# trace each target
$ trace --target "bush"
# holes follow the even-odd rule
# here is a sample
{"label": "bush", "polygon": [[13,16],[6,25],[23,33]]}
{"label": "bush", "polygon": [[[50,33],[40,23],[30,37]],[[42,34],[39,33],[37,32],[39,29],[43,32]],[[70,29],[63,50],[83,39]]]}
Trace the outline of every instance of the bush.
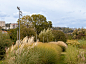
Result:
{"label": "bush", "polygon": [[76,62],[77,58],[77,54],[78,56],[76,47],[70,46],[69,45],[66,51],[65,60],[66,63],[71,64],[78,64]]}
{"label": "bush", "polygon": [[16,42],[17,38],[17,28],[15,29],[11,29],[7,31],[9,35],[11,40],[15,42]]}
{"label": "bush", "polygon": [[66,42],[68,45],[77,46],[80,44],[77,40],[67,40],[67,42]]}
{"label": "bush", "polygon": [[7,55],[6,59],[8,62],[8,64],[18,64],[16,63],[21,64],[55,64],[59,63],[59,60],[62,49],[58,46],[53,44],[47,43],[39,43],[35,45],[35,43],[34,43],[31,45],[28,44],[28,43],[24,43],[18,47],[20,48],[18,50],[16,46],[17,45],[15,45],[8,49],[10,50],[7,51]]}
{"label": "bush", "polygon": [[85,64],[86,60],[85,59],[86,57],[85,52],[86,54],[85,50],[78,49],[77,47],[69,46],[68,47],[66,51],[64,62],[68,64]]}
{"label": "bush", "polygon": [[[41,44],[33,48],[35,48],[30,51],[31,54],[30,56],[30,59],[29,59],[30,64],[57,64],[57,62],[59,62],[59,59],[60,59],[60,54],[61,54],[61,48],[58,46],[53,44]],[[34,59],[36,58],[37,60]],[[35,60],[35,61],[34,60]]]}
{"label": "bush", "polygon": [[73,35],[71,34],[66,34],[67,39],[72,40],[73,39]]}
{"label": "bush", "polygon": [[73,34],[73,38],[76,39],[82,39],[86,37],[86,29],[80,28],[82,29],[78,28],[80,29],[75,29],[72,34]]}
{"label": "bush", "polygon": [[12,45],[12,40],[11,42],[10,38],[8,34],[3,34],[1,31],[0,33],[0,60],[3,59],[5,54],[6,48]]}
{"label": "bush", "polygon": [[44,38],[44,42],[49,42],[53,40],[53,37],[52,30],[48,28],[46,31],[44,28],[44,30],[40,32],[39,37],[41,42],[43,42],[43,36]]}
{"label": "bush", "polygon": [[80,43],[79,48],[86,49],[86,40],[79,40],[78,42]]}
{"label": "bush", "polygon": [[34,29],[32,28],[21,27],[22,29],[21,28],[21,32],[20,36],[21,34],[21,39],[22,39],[27,36],[29,37],[37,35],[36,34],[36,33]]}
{"label": "bush", "polygon": [[[27,36],[31,37],[31,36],[35,36],[36,35],[36,33],[33,28],[27,28],[23,26],[20,27],[20,39],[22,39]],[[17,39],[17,30],[18,30],[18,32],[19,32],[19,30],[18,29],[19,29],[19,28],[11,29],[8,31],[8,34],[10,35],[10,37],[13,41],[16,42]],[[19,34],[19,33],[18,33]],[[18,37],[19,38],[19,37]]]}
{"label": "bush", "polygon": [[54,42],[56,40],[57,41],[61,41],[66,42],[67,40],[66,36],[65,35],[62,31],[57,30],[53,30],[52,32],[54,36],[54,40],[53,38]]}
{"label": "bush", "polygon": [[57,41],[59,42],[51,42],[49,43],[55,44],[61,47],[63,52],[66,50],[67,46],[67,44],[61,41]]}

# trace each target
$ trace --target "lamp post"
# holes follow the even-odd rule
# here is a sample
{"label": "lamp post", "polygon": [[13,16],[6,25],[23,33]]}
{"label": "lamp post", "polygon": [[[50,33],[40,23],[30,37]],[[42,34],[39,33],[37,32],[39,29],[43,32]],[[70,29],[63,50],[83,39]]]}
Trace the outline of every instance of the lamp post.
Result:
{"label": "lamp post", "polygon": [[36,32],[36,44],[37,42],[37,30]]}
{"label": "lamp post", "polygon": [[[47,43],[48,41],[48,37],[49,35],[47,33]],[[49,28],[50,30],[50,26],[49,24]]]}
{"label": "lamp post", "polygon": [[47,44],[48,42],[48,34],[47,36]]}
{"label": "lamp post", "polygon": [[18,39],[18,28],[17,30],[17,41]]}
{"label": "lamp post", "polygon": [[[44,33],[43,35],[43,44],[44,42]],[[43,30],[44,28],[44,23],[43,25]]]}
{"label": "lamp post", "polygon": [[37,31],[35,27],[34,28],[35,32],[36,30],[36,44],[37,42]]}
{"label": "lamp post", "polygon": [[43,36],[43,44],[44,42],[44,34]]}
{"label": "lamp post", "polygon": [[20,14],[22,17],[22,12],[20,11],[20,7],[17,6],[17,8],[19,11],[19,40],[18,47],[19,49],[20,37]]}

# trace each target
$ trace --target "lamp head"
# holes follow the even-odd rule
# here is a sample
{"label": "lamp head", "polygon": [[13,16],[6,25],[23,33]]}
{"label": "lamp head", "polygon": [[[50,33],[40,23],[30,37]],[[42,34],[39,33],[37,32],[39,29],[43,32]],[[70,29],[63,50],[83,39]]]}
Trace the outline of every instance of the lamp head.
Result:
{"label": "lamp head", "polygon": [[17,6],[17,9],[20,10],[20,7]]}

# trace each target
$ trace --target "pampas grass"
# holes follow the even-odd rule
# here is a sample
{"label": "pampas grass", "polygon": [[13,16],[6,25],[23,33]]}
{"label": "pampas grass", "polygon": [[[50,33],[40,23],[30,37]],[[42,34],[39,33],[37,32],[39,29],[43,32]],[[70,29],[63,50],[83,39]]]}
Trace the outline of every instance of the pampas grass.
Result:
{"label": "pampas grass", "polygon": [[27,43],[25,40],[25,43],[23,39],[23,43],[21,39],[21,42],[19,44],[19,49],[18,46],[18,42],[14,45],[12,45],[8,50],[7,48],[6,54],[7,52],[6,57],[6,59],[8,64],[54,64],[52,63],[57,64],[59,61],[60,55],[62,51],[61,47],[57,45],[49,43],[44,43],[38,42],[36,43],[31,40],[30,39],[30,43],[29,40]]}

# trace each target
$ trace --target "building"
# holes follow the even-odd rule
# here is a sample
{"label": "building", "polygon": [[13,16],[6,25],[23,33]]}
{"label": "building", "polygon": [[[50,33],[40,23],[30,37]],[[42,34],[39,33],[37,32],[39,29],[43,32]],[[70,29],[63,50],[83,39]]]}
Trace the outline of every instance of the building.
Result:
{"label": "building", "polygon": [[1,27],[5,27],[5,21],[0,21],[0,25]]}
{"label": "building", "polygon": [[10,29],[14,29],[18,27],[18,24],[16,23],[11,23],[10,25]]}
{"label": "building", "polygon": [[18,24],[16,23],[7,23],[9,24],[5,24],[5,29],[8,29],[6,30],[10,29],[14,29],[18,27]]}
{"label": "building", "polygon": [[18,24],[16,23],[9,23],[5,24],[5,21],[0,21],[0,27],[1,25],[2,29],[6,29],[6,30],[10,29],[14,29],[18,27]]}
{"label": "building", "polygon": [[6,23],[4,29],[8,29],[6,30],[10,29],[10,24],[12,23],[8,23],[7,25]]}

